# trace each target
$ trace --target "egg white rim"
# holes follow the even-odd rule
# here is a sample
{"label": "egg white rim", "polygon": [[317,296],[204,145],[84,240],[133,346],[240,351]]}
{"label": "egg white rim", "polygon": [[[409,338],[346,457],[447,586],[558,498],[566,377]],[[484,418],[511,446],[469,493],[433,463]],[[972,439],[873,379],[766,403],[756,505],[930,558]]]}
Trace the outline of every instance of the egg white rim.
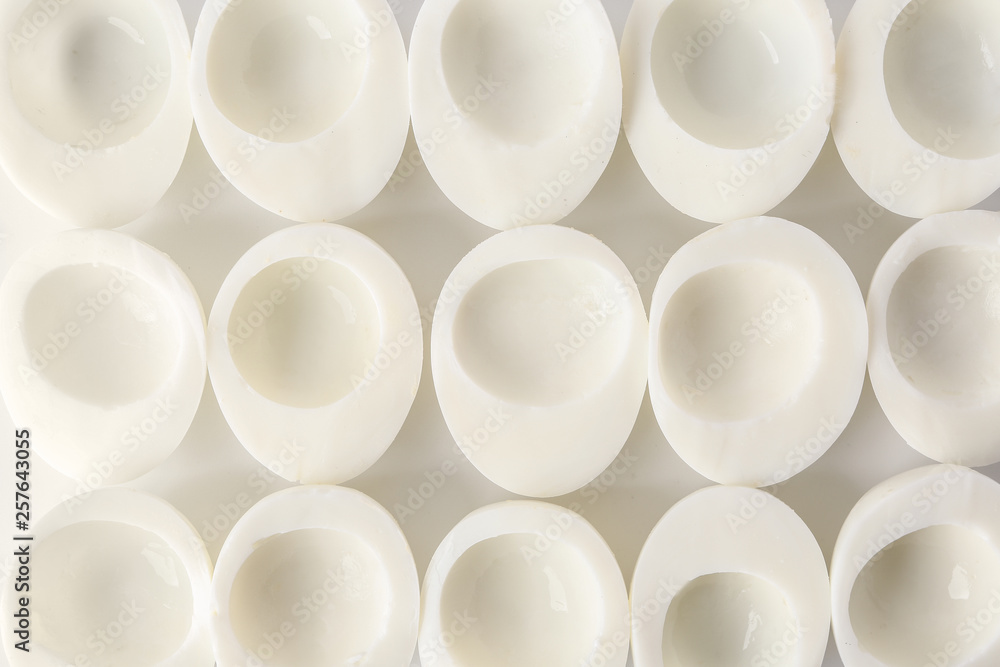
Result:
{"label": "egg white rim", "polygon": [[367,58],[363,80],[351,105],[325,130],[301,141],[286,143],[273,140],[295,115],[285,109],[276,109],[269,122],[256,133],[245,131],[224,114],[214,101],[208,78],[209,52],[215,29],[231,12],[236,11],[243,0],[222,0],[205,4],[194,34],[190,88],[195,122],[208,153],[223,174],[239,191],[263,208],[295,222],[334,222],[363,209],[385,188],[401,156],[409,129],[409,106],[407,96],[407,56],[398,23],[386,0],[348,0],[366,19],[356,27],[357,40],[339,47],[353,58],[358,53]]}
{"label": "egg white rim", "polygon": [[[926,253],[943,248],[962,246],[992,248],[995,256],[1000,255],[1000,213],[981,211],[964,211],[934,215],[913,225],[892,245],[877,267],[869,290],[867,307],[870,331],[869,372],[874,392],[889,421],[909,445],[925,456],[940,462],[976,466],[986,465],[1000,461],[1000,398],[950,402],[928,395],[906,379],[896,362],[888,339],[887,310],[897,282],[912,263]],[[936,317],[935,312],[927,312],[928,321]],[[953,308],[950,303],[940,305],[946,310]]]}
{"label": "egg white rim", "polygon": [[[189,579],[193,601],[193,615],[191,627],[182,645],[169,659],[156,663],[156,667],[210,667],[215,663],[209,633],[209,597],[213,571],[212,562],[201,538],[189,521],[174,507],[158,497],[130,489],[118,487],[92,491],[88,494],[71,498],[58,505],[39,521],[34,531],[33,550],[42,544],[47,537],[74,524],[86,522],[113,522],[144,530],[157,536],[177,555]],[[30,654],[13,649],[13,633],[6,630],[3,634],[4,649],[15,667],[62,667],[65,662],[47,652],[44,648],[33,641]],[[5,587],[2,603],[7,619],[13,614],[16,595],[9,587]]]}
{"label": "egg white rim", "polygon": [[[340,483],[361,474],[381,457],[395,439],[413,403],[422,372],[423,356],[422,325],[416,300],[406,275],[388,253],[368,237],[349,228],[327,223],[311,223],[281,230],[256,244],[237,262],[223,283],[210,314],[208,328],[208,368],[223,415],[244,447],[260,462],[290,481],[312,483]],[[263,395],[242,376],[232,356],[228,339],[230,321],[237,301],[248,282],[270,266],[289,259],[329,261],[348,269],[368,288],[377,307],[380,329],[377,354],[369,361],[373,370],[361,375],[352,392],[330,404],[310,409],[285,405]]]}
{"label": "egg white rim", "polygon": [[297,530],[324,529],[353,536],[366,543],[381,561],[393,601],[385,619],[382,640],[366,655],[370,664],[388,667],[404,667],[410,663],[416,644],[420,606],[420,595],[417,571],[407,540],[393,517],[377,502],[361,492],[344,487],[328,486],[300,486],[270,494],[252,507],[235,525],[226,540],[218,559],[211,587],[211,630],[218,663],[224,665],[252,665],[256,656],[237,639],[231,624],[229,601],[235,580],[242,566],[260,545],[267,539]]}
{"label": "egg white rim", "polygon": [[[649,388],[654,413],[667,440],[682,459],[702,475],[718,483],[765,487],[787,480],[821,457],[846,428],[860,400],[867,358],[868,334],[863,298],[856,279],[844,260],[821,237],[801,225],[777,218],[762,217],[727,223],[705,233],[686,244],[669,260],[654,289],[651,307],[649,349]],[[767,262],[791,271],[819,300],[819,324],[824,334],[820,356],[790,403],[742,421],[714,421],[695,414],[670,395],[660,371],[663,354],[660,343],[665,312],[675,294],[692,278],[716,268],[747,262]]]}
{"label": "egg white rim", "polygon": [[[661,103],[654,83],[650,56],[657,30],[665,12],[677,0],[635,0],[629,15],[622,40],[621,57],[624,79],[624,129],[632,150],[646,177],[661,196],[681,213],[712,223],[723,223],[767,213],[785,199],[803,180],[816,160],[829,134],[836,92],[835,45],[831,17],[826,3],[821,0],[794,0],[803,12],[820,54],[819,83],[804,92],[802,103],[807,119],[789,133],[779,126],[781,119],[776,112],[774,137],[761,146],[747,149],[730,149],[704,142],[680,126]],[[739,20],[738,2],[729,10]]]}
{"label": "egg white rim", "polygon": [[[93,487],[124,482],[137,478],[163,462],[180,444],[192,422],[200,404],[206,377],[205,319],[200,300],[190,280],[166,254],[125,234],[103,230],[73,230],[56,234],[17,258],[0,287],[0,342],[6,352],[0,360],[0,386],[6,406],[15,420],[32,428],[37,453],[58,471]],[[152,288],[171,308],[169,324],[177,329],[179,351],[170,373],[149,396],[122,405],[103,408],[82,402],[48,380],[36,367],[35,351],[49,359],[47,344],[37,351],[29,350],[23,339],[21,320],[33,287],[56,269],[103,264],[125,276],[131,276]],[[141,447],[131,449],[128,435],[141,426]],[[155,427],[146,429],[146,421],[155,419]],[[64,348],[51,348],[57,357]]]}
{"label": "egg white rim", "polygon": [[967,160],[948,155],[948,150],[953,143],[951,128],[942,128],[935,147],[927,147],[913,138],[901,125],[890,104],[883,72],[886,47],[890,29],[909,7],[919,7],[921,1],[903,2],[896,0],[858,0],[853,6],[844,26],[837,47],[839,86],[832,127],[835,142],[848,172],[865,193],[883,207],[902,216],[921,218],[940,213],[966,209],[985,199],[1000,186],[1000,152],[990,157]]}
{"label": "egg white rim", "polygon": [[453,99],[442,65],[442,45],[450,17],[464,0],[428,0],[422,4],[413,29],[410,45],[410,95],[414,133],[423,162],[442,191],[464,214],[494,229],[505,230],[524,225],[555,223],[571,213],[589,194],[605,170],[618,139],[621,121],[621,73],[614,33],[603,5],[597,0],[549,1],[549,27],[572,21],[586,10],[598,23],[602,37],[594,46],[604,55],[600,71],[595,73],[596,90],[578,104],[582,107],[578,120],[559,134],[550,136],[535,145],[515,145],[476,125],[474,118],[479,102],[487,100],[509,83],[484,75],[481,90],[476,88],[474,101]]}
{"label": "egg white rim", "polygon": [[627,592],[619,564],[606,541],[588,521],[571,510],[541,501],[517,500],[492,504],[474,511],[462,519],[448,534],[435,551],[425,575],[421,593],[422,613],[419,641],[421,659],[429,655],[436,656],[432,663],[441,667],[471,667],[453,656],[442,639],[451,636],[449,628],[442,624],[441,609],[443,590],[447,579],[455,565],[470,548],[494,538],[519,534],[536,535],[541,549],[555,542],[562,542],[576,551],[590,567],[604,600],[602,636],[594,637],[594,656],[601,655],[609,667],[624,667],[629,651],[629,616]]}
{"label": "egg white rim", "polygon": [[[1000,541],[1000,523],[995,518],[1000,507],[1000,484],[977,472],[960,466],[939,464],[914,469],[895,476],[877,485],[863,496],[849,513],[838,536],[831,561],[832,611],[833,632],[840,655],[846,667],[891,667],[861,648],[850,617],[850,598],[857,579],[864,567],[882,550],[904,537],[925,528],[946,525],[962,527],[978,534],[996,548]],[[995,642],[967,665],[993,665],[1000,657],[1000,642]]]}
{"label": "egg white rim", "polygon": [[[158,114],[142,131],[122,144],[108,148],[94,147],[86,140],[73,150],[48,138],[19,112],[10,85],[0,86],[0,165],[14,184],[34,204],[56,218],[81,227],[118,227],[131,222],[155,206],[171,185],[183,162],[192,129],[192,113],[188,81],[191,55],[191,40],[177,0],[141,0],[158,17],[168,40],[171,72],[167,96]],[[22,25],[17,23],[35,0],[11,0],[0,13],[0,32],[6,35],[20,35]],[[64,10],[65,0],[59,0],[53,13],[40,11],[35,15],[49,17],[42,24],[41,31]],[[7,74],[10,48],[6,43],[0,50],[0,72]],[[104,136],[103,122],[91,132]],[[136,178],[136,167],[141,164],[144,178]],[[114,128],[115,119],[110,116],[104,120]],[[152,85],[159,85],[158,72]]]}
{"label": "egg white rim", "polygon": [[640,551],[630,589],[630,604],[632,612],[632,649],[636,667],[662,667],[664,626],[670,605],[688,584],[703,576],[727,573],[747,574],[760,578],[780,591],[796,618],[798,634],[791,646],[800,659],[793,663],[800,667],[818,667],[823,661],[829,637],[830,617],[830,587],[825,558],[812,532],[797,514],[779,499],[764,491],[741,487],[715,486],[697,491],[678,502],[657,523]]}
{"label": "egg white rim", "polygon": [[[645,388],[647,319],[639,291],[629,271],[613,251],[596,238],[569,228],[551,225],[515,229],[495,235],[466,254],[449,276],[434,314],[431,336],[431,365],[436,392],[448,428],[464,455],[490,480],[511,492],[534,497],[554,497],[576,490],[599,475],[616,457],[635,425]],[[542,407],[510,402],[479,385],[456,358],[454,327],[465,296],[481,280],[497,270],[521,262],[553,259],[584,260],[617,280],[629,327],[629,344],[621,352],[621,363],[592,391],[576,400]],[[488,441],[481,447],[475,437],[485,427],[489,432]],[[617,414],[610,416],[606,406],[613,400]],[[554,443],[551,433],[557,425],[561,437]]]}

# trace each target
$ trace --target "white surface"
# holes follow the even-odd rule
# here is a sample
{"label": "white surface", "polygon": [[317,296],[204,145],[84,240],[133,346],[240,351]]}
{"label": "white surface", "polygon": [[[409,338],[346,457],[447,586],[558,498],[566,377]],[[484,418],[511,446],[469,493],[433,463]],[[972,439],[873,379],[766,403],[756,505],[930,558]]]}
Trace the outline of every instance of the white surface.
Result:
{"label": "white surface", "polygon": [[[485,480],[454,447],[435,399],[425,346],[425,368],[414,407],[394,445],[372,469],[350,483],[391,509],[420,506],[402,518],[402,527],[413,549],[418,572],[423,573],[436,546],[457,522],[475,508],[512,496]],[[199,139],[194,137],[178,179],[155,210],[122,229],[168,253],[188,273],[206,306],[211,305],[222,281],[240,256],[263,236],[292,224],[255,206],[219,178]],[[412,281],[425,326],[448,275],[461,258],[492,231],[461,214],[439,191],[421,165],[411,135],[396,177],[370,206],[345,221],[373,238],[394,256]],[[206,537],[210,554],[217,557],[225,534],[248,506],[288,484],[264,469],[239,445],[223,418],[209,386],[188,437],[164,465],[140,479],[133,486],[161,495],[181,510]],[[629,582],[637,555],[653,526],[673,503],[709,482],[692,471],[670,449],[657,426],[647,399],[621,456],[593,485],[554,502],[577,510],[608,539]],[[813,531],[828,561],[841,524],[856,501],[872,486],[897,473],[929,462],[904,443],[885,419],[867,381],[859,409],[839,440],[820,461],[773,492],[800,514]],[[562,223],[595,234],[616,251],[633,273],[646,305],[665,259],[684,242],[713,226],[682,216],[665,203],[644,178],[625,141],[620,141],[607,171],[588,199]],[[772,214],[800,222],[820,234],[843,255],[866,292],[875,267],[885,250],[914,221],[888,213],[864,214],[871,202],[849,177],[829,139],[806,181]],[[6,178],[0,177],[0,271],[4,271],[18,254],[59,226],[20,196]],[[77,487],[35,458],[34,476],[36,517]],[[4,465],[0,498],[12,498],[13,426],[5,415],[0,421]],[[408,37],[418,6],[417,0],[393,0],[404,36]],[[606,0],[606,6],[619,38],[630,2]],[[849,8],[849,0],[829,0],[838,31]],[[200,7],[200,0],[184,0],[185,17],[192,28]],[[841,666],[831,643],[824,667]],[[1,510],[9,522],[0,535],[13,533],[11,506]],[[982,207],[997,210],[1000,200],[996,194]],[[983,471],[1000,479],[1000,465]]]}
{"label": "white surface", "polygon": [[831,615],[829,579],[823,554],[807,526],[787,505],[764,491],[742,487],[713,487],[696,492],[675,505],[656,526],[640,555],[630,593],[633,606],[633,656],[638,667],[692,667],[696,665],[717,665],[721,667],[817,667],[824,658]]}
{"label": "white surface", "polygon": [[432,325],[431,350],[434,386],[442,413],[462,453],[490,480],[513,493],[548,498],[577,491],[597,476],[619,455],[640,410],[646,385],[646,343],[648,327],[643,303],[629,270],[608,247],[589,235],[557,225],[516,228],[489,239],[463,258],[448,280]]}

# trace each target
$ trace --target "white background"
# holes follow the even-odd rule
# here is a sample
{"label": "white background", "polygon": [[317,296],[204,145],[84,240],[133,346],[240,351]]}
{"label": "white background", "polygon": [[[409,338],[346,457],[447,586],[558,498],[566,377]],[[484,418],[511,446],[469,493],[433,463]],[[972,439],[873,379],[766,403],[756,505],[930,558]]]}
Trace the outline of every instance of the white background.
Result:
{"label": "white background", "polygon": [[[421,386],[412,411],[394,445],[374,467],[348,485],[372,496],[391,510],[446,461],[457,463],[459,472],[403,525],[421,575],[440,540],[462,517],[477,507],[513,496],[489,483],[461,456],[456,454],[436,401],[429,368],[429,331],[425,331],[425,365]],[[240,256],[257,241],[291,223],[260,209],[230,187],[203,213],[186,224],[178,210],[211,180],[213,166],[195,131],[179,177],[156,208],[122,230],[168,253],[191,277],[208,312],[225,275]],[[774,491],[811,526],[828,561],[843,519],[863,493],[886,477],[930,462],[906,446],[886,420],[867,381],[858,410],[844,434],[819,462]],[[365,210],[342,222],[372,237],[397,259],[410,278],[421,308],[431,307],[455,263],[493,231],[469,219],[449,203],[422,167],[394,191],[386,190]],[[690,470],[670,449],[655,422],[647,396],[626,449],[639,460],[592,504],[579,492],[553,501],[563,505],[582,504],[585,516],[608,539],[629,582],[639,550],[654,524],[673,503],[709,482]],[[658,272],[644,282],[641,268],[651,256],[650,247],[670,252],[712,226],[687,218],[666,205],[645,179],[622,135],[608,169],[590,196],[563,224],[591,233],[606,242],[638,276],[647,308]],[[175,454],[162,466],[129,485],[164,497],[186,514],[199,531],[242,493],[257,501],[260,495],[248,480],[265,471],[243,450],[224,420],[209,384],[191,430]],[[843,226],[857,222],[859,208],[870,202],[848,176],[830,138],[806,181],[771,214],[801,223],[824,237],[848,261],[865,293],[880,256],[913,221],[889,213],[852,244]],[[0,173],[0,276],[26,247],[65,227],[34,208]],[[39,516],[76,486],[34,457],[35,517]],[[395,0],[400,25],[407,42],[421,0]],[[632,1],[603,0],[619,40]],[[835,28],[838,34],[853,1],[829,0]],[[203,0],[179,0],[192,33]],[[12,501],[11,474],[3,474],[0,503]],[[0,434],[14,434],[6,411],[0,408]],[[841,667],[832,639],[824,667]],[[213,559],[219,554],[224,536],[206,542]],[[1000,196],[995,195],[978,208],[1000,209]],[[1000,480],[1000,465],[983,471]],[[268,492],[289,486],[275,481]],[[405,152],[415,150],[411,133]]]}

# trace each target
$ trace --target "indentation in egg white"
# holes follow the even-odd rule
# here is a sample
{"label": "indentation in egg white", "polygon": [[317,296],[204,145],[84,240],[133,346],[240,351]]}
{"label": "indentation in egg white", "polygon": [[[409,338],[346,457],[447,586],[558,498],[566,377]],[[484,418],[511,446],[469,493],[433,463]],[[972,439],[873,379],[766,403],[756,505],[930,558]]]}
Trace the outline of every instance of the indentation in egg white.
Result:
{"label": "indentation in egg white", "polygon": [[823,83],[820,46],[814,42],[813,31],[800,3],[790,0],[763,3],[746,0],[675,0],[663,13],[654,35],[650,54],[652,76],[660,102],[673,120],[692,136],[708,144],[730,149],[748,149],[778,142],[808,121]]}
{"label": "indentation in egg white", "polygon": [[270,0],[244,0],[228,7],[212,33],[207,56],[207,71],[209,91],[216,105],[227,118],[245,132],[283,143],[299,142],[320,134],[339,120],[355,101],[367,71],[369,50],[356,47],[356,30],[368,26],[368,19],[354,0],[294,0],[275,3]]}
{"label": "indentation in egg white", "polygon": [[492,271],[470,288],[456,314],[453,333],[456,358],[477,385],[510,403],[543,406],[559,405],[584,397],[600,387],[617,368],[628,351],[631,316],[625,294],[618,290],[614,276],[589,261],[569,259],[549,259],[516,262]]}
{"label": "indentation in egg white", "polygon": [[283,260],[267,267],[248,282],[236,300],[228,324],[229,349],[236,367],[249,384],[262,395],[281,404],[302,408],[318,407],[336,402],[353,391],[354,381],[363,376],[365,367],[378,353],[381,330],[378,307],[369,288],[353,271],[334,261],[307,257]]}
{"label": "indentation in egg white", "polygon": [[1000,398],[1000,253],[981,246],[948,246],[931,250],[917,257],[899,277],[889,297],[886,313],[886,333],[895,364],[901,374],[915,387],[927,395],[942,400],[979,402]]}
{"label": "indentation in egg white", "polygon": [[467,111],[470,119],[499,137],[515,144],[533,146],[557,135],[564,134],[580,122],[600,82],[594,72],[601,72],[604,51],[593,47],[602,40],[601,22],[607,20],[597,14],[600,6],[576,2],[568,13],[565,9],[566,3],[553,0],[460,0],[447,21],[441,46],[441,60],[450,93],[458,107]]}
{"label": "indentation in egg white", "polygon": [[[890,544],[863,567],[851,592],[849,606],[850,621],[862,648],[888,667],[907,667],[926,664],[935,655],[955,656],[955,649],[960,652],[956,665],[963,663],[1000,637],[1000,556],[991,544],[973,530],[957,525],[936,525],[913,532]],[[956,573],[968,582],[956,582]]]}
{"label": "indentation in egg white", "polygon": [[[99,0],[88,2],[60,3],[59,9],[27,44],[11,40],[8,46],[8,72],[13,99],[23,117],[55,144],[109,148],[123,144],[139,134],[154,121],[164,106],[171,83],[171,56],[167,35],[153,4],[144,0]],[[36,15],[49,16],[48,3],[37,0],[27,6],[22,18],[30,25]]]}
{"label": "indentation in egg white", "polygon": [[792,402],[812,375],[821,355],[822,316],[811,288],[798,274],[777,265],[760,262],[744,262],[720,266],[695,275],[680,287],[666,305],[659,333],[660,371],[666,388],[674,401],[692,414],[711,421],[737,421],[758,417]]}
{"label": "indentation in egg white", "polygon": [[894,114],[906,132],[915,140],[935,152],[962,159],[981,159],[1000,153],[1000,5],[992,0],[913,0],[895,19],[885,45],[883,72],[887,95]]}
{"label": "indentation in egg white", "polygon": [[576,547],[556,540],[548,550],[537,550],[535,534],[507,534],[477,543],[465,552],[453,566],[444,583],[440,611],[442,628],[462,627],[448,651],[457,665],[483,667],[577,667],[592,657],[594,641],[602,632],[602,594],[594,575]]}
{"label": "indentation in egg white", "polygon": [[765,580],[754,575],[739,573],[716,573],[702,576],[687,584],[671,603],[664,622],[663,641],[663,667],[757,667],[763,663],[773,667],[793,667],[799,664],[797,645],[803,631],[798,625],[794,614],[780,590]]}
{"label": "indentation in egg white", "polygon": [[25,303],[23,337],[25,346],[31,351],[33,367],[53,385],[80,401],[106,407],[126,405],[151,396],[172,374],[181,355],[181,338],[173,307],[158,290],[137,276],[117,267],[90,264],[64,266],[50,271],[33,286]]}
{"label": "indentation in egg white", "polygon": [[[351,534],[331,529],[312,528],[295,530],[270,537],[258,544],[236,574],[229,602],[232,627],[241,644],[256,656],[272,634],[286,635],[283,643],[266,662],[270,667],[319,667],[329,665],[364,664],[364,657],[384,635],[392,601],[387,577],[379,558],[363,540]],[[293,627],[294,633],[282,632],[283,627]]]}
{"label": "indentation in egg white", "polygon": [[187,573],[177,554],[152,533],[137,527],[111,521],[85,521],[65,527],[37,544],[33,562],[32,595],[34,643],[45,648],[67,664],[92,664],[107,667],[134,667],[157,664],[173,655],[184,642],[190,630],[193,611],[193,593]]}

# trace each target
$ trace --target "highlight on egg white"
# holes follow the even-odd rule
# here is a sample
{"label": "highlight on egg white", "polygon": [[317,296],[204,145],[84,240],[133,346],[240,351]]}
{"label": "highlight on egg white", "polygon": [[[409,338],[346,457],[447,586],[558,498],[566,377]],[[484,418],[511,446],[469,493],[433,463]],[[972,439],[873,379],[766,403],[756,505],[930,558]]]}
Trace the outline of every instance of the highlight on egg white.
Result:
{"label": "highlight on egg white", "polygon": [[705,221],[723,223],[766,213],[786,198],[803,181],[828,137],[835,96],[835,50],[831,16],[824,0],[779,0],[771,3],[745,0],[635,0],[627,20],[621,48],[624,91],[624,130],[641,169],[659,194],[680,212]]}
{"label": "highlight on egg white", "polygon": [[299,486],[272,494],[254,505],[234,526],[219,555],[211,593],[211,629],[218,665],[280,664],[285,665],[378,665],[382,667],[408,667],[415,651],[421,595],[414,560],[402,531],[385,508],[361,492],[336,486]]}
{"label": "highlight on egg white", "polygon": [[0,165],[21,193],[49,215],[77,226],[111,228],[131,222],[155,206],[171,185],[184,159],[193,123],[188,82],[192,44],[177,0],[91,0],[85,3],[48,0],[7,0],[0,8],[0,34],[6,36],[0,50],[0,70],[7,81],[0,88]]}
{"label": "highlight on egg white", "polygon": [[600,665],[624,667],[629,652],[629,622],[628,599],[622,574],[615,557],[601,535],[582,516],[561,507],[536,501],[511,501],[482,507],[468,515],[450,531],[432,557],[423,585],[421,622],[418,644],[422,664],[443,667],[478,667],[484,665],[518,665],[522,667],[549,667],[553,665]]}
{"label": "highlight on egg white", "polygon": [[613,31],[601,0],[427,0],[420,8],[410,43],[410,97],[414,133],[423,163],[446,196],[467,215],[488,226],[501,230],[528,225],[557,222],[574,210],[591,191],[608,164],[617,141],[621,119],[621,73]]}
{"label": "highlight on egg white", "polygon": [[1000,213],[973,210],[932,216],[912,226],[889,249],[874,274],[868,298],[868,312],[871,334],[869,369],[874,392],[891,424],[914,449],[934,460],[978,467],[1000,461],[1000,255]]}
{"label": "highlight on egg white", "polygon": [[152,470],[174,452],[187,433],[200,404],[206,377],[205,317],[195,289],[179,267],[163,253],[125,234],[103,230],[72,230],[52,236],[21,255],[11,267],[0,288],[0,387],[5,405],[17,424],[30,424],[37,454],[58,471],[82,483],[83,490],[130,481]]}
{"label": "highlight on egg white", "polygon": [[675,504],[656,524],[638,556],[630,592],[632,615],[632,648],[635,667],[687,667],[691,665],[725,665],[733,667],[818,667],[823,663],[830,627],[830,582],[823,553],[808,527],[790,507],[766,492],[749,488],[717,486],[699,490]]}
{"label": "highlight on egg white", "polygon": [[191,85],[194,116],[201,139],[220,172],[245,196],[269,211],[298,222],[334,222],[365,208],[384,188],[402,153],[409,127],[406,51],[396,19],[386,0],[356,0],[340,2],[309,0],[223,0],[206,2],[194,36]]}
{"label": "highlight on egg white", "polygon": [[868,341],[864,302],[854,274],[834,249],[811,230],[783,219],[764,217],[724,224],[691,240],[671,257],[657,283],[651,303],[649,350],[649,388],[654,414],[668,442],[683,460],[701,474],[716,482],[761,487],[783,482],[816,462],[843,433],[859,402],[865,375]]}
{"label": "highlight on egg white", "polygon": [[410,283],[397,263],[371,239],[347,227],[317,223],[290,227],[261,240],[238,261],[224,281],[211,311],[208,329],[208,367],[222,413],[241,443],[260,463],[283,478],[295,482],[337,484],[360,475],[380,458],[396,437],[412,405],[422,372],[423,348],[422,322]]}
{"label": "highlight on egg white", "polygon": [[847,170],[864,192],[881,206],[900,215],[918,218],[973,207],[1000,187],[1000,91],[1000,6],[988,0],[959,0],[944,2],[877,0],[856,1],[841,33],[837,51],[839,86],[832,133]]}
{"label": "highlight on egg white", "polygon": [[895,667],[947,664],[990,665],[1000,660],[1000,554],[1000,484],[972,469],[950,465],[935,465],[905,472],[875,486],[859,500],[844,522],[833,553],[831,571],[833,632],[844,667]]}
{"label": "highlight on egg white", "polygon": [[526,496],[553,497],[574,491],[597,477],[619,454],[635,423],[645,388],[647,325],[645,310],[634,279],[619,258],[595,237],[562,226],[545,225],[508,230],[492,237],[467,254],[449,276],[435,312],[431,336],[431,363],[435,389],[447,427],[460,450],[486,477],[503,488]]}
{"label": "highlight on egg white", "polygon": [[26,565],[18,583],[12,578],[0,593],[2,644],[11,667],[44,667],[86,664],[119,667],[154,665],[161,667],[213,667],[215,660],[209,632],[209,601],[212,562],[198,533],[180,512],[161,498],[136,491],[119,487],[89,491],[62,501],[33,526],[33,539],[17,542],[17,566]]}

